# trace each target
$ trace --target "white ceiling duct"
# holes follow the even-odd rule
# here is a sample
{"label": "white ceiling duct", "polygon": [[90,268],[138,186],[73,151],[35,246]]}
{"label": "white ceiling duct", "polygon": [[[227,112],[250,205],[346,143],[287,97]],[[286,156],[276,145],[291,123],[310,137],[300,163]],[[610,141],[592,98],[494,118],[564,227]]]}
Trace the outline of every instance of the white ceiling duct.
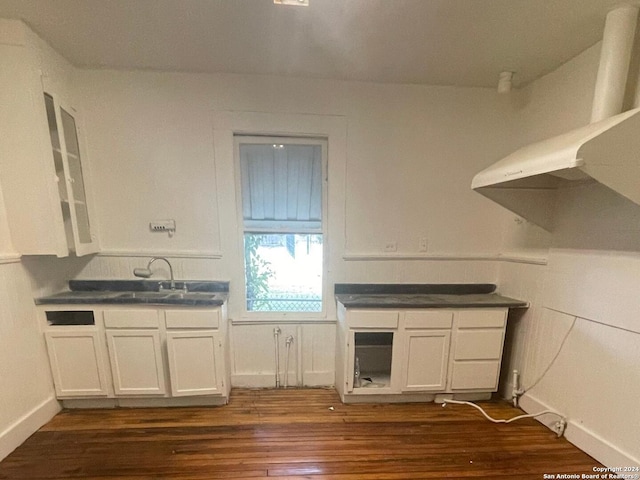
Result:
{"label": "white ceiling duct", "polygon": [[558,188],[570,182],[596,180],[640,205],[640,107],[621,114],[638,15],[638,7],[625,5],[612,10],[607,16],[592,110],[592,123],[586,126],[556,137],[524,147],[477,174],[472,181],[473,189],[548,230],[553,229],[553,212]]}

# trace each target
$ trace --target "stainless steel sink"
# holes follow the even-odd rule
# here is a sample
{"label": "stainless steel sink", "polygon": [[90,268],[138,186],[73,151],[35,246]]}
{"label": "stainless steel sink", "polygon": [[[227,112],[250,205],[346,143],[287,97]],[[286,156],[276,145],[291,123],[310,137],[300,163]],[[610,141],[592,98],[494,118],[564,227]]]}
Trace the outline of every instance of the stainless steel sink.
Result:
{"label": "stainless steel sink", "polygon": [[122,292],[117,295],[117,298],[121,299],[125,299],[129,298],[134,299],[163,299],[167,297],[172,293],[168,292],[164,292],[142,291],[137,291],[133,292]]}
{"label": "stainless steel sink", "polygon": [[156,301],[161,302],[170,302],[178,300],[191,301],[210,301],[217,298],[217,293],[207,292],[192,292],[172,291],[162,291],[156,292],[150,291],[120,292],[116,298],[121,299],[135,299],[150,302]]}
{"label": "stainless steel sink", "polygon": [[212,300],[216,298],[217,293],[205,292],[173,292],[168,294],[168,299],[198,300]]}

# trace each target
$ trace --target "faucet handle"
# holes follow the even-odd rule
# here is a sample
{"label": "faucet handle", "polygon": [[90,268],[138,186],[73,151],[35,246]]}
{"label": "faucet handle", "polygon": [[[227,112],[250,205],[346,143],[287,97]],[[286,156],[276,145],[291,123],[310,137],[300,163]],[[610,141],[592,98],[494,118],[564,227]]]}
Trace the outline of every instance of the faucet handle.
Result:
{"label": "faucet handle", "polygon": [[158,292],[160,292],[164,291],[164,289],[163,282],[161,281],[159,282],[158,283]]}
{"label": "faucet handle", "polygon": [[184,293],[188,293],[188,288],[186,280],[184,283],[183,281],[182,292]]}

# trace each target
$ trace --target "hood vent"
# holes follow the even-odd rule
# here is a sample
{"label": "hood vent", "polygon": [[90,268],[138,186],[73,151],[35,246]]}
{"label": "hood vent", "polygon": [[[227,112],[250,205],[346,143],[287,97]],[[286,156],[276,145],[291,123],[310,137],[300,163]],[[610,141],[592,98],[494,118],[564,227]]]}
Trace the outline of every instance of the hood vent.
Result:
{"label": "hood vent", "polygon": [[558,188],[579,182],[599,182],[640,205],[640,107],[621,113],[638,13],[637,7],[623,6],[610,12],[607,17],[594,99],[591,124],[556,137],[524,147],[479,173],[474,178],[472,184],[473,189],[529,220],[550,231],[553,227],[553,219]]}

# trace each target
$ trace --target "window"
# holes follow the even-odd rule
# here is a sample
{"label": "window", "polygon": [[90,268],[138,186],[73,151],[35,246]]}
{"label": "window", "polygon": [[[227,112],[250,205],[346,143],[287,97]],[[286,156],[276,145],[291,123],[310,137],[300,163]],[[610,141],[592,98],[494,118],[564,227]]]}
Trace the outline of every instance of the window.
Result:
{"label": "window", "polygon": [[246,310],[250,312],[321,312],[323,308],[322,296],[323,288],[323,256],[324,234],[323,225],[326,141],[315,139],[272,137],[257,137],[235,136],[236,150],[239,161],[241,182]]}

